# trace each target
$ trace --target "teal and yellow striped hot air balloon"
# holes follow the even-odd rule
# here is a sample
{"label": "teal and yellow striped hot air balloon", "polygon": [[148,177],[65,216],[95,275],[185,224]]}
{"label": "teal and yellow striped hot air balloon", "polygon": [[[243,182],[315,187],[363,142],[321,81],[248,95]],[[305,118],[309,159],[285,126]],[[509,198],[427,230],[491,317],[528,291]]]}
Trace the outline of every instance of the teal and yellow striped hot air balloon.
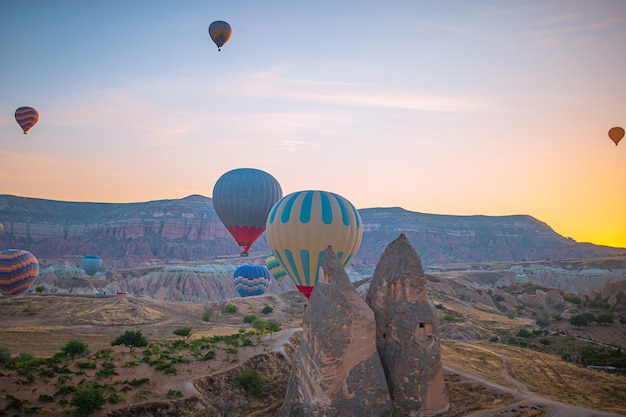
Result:
{"label": "teal and yellow striped hot air balloon", "polygon": [[269,215],[266,230],[268,243],[276,258],[295,283],[299,291],[309,298],[312,291],[319,278],[318,273],[324,251],[330,245],[344,266],[348,265],[358,250],[362,237],[362,225],[360,215],[354,206],[342,196],[327,191],[310,190],[296,192],[285,196],[275,204]]}
{"label": "teal and yellow striped hot air balloon", "polygon": [[287,273],[278,261],[273,253],[270,253],[266,259],[266,266],[270,273],[276,281],[280,282],[286,277]]}
{"label": "teal and yellow striped hot air balloon", "polygon": [[240,296],[244,297],[264,294],[269,287],[270,280],[271,278],[269,270],[264,266],[252,265],[242,265],[235,270],[234,275],[234,285]]}
{"label": "teal and yellow striped hot air balloon", "polygon": [[5,296],[14,296],[24,293],[32,286],[39,274],[39,264],[37,259],[28,251],[16,249],[8,249],[0,252],[0,293]]}

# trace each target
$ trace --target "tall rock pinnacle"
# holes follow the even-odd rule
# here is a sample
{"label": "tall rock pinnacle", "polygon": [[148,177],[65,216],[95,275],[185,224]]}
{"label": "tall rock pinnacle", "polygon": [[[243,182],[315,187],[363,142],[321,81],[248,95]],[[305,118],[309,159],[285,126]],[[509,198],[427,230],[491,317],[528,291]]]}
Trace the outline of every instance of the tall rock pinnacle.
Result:
{"label": "tall rock pinnacle", "polygon": [[337,417],[341,416],[378,417],[393,409],[387,383],[376,344],[376,325],[373,312],[352,286],[344,269],[333,249],[329,247],[325,250],[322,261],[319,280],[311,296],[303,318],[303,333],[283,404],[279,416],[284,417]]}
{"label": "tall rock pinnacle", "polygon": [[403,233],[398,238],[389,244],[384,251],[376,267],[366,298],[366,302],[374,312],[377,330],[376,334],[378,349],[386,376],[395,412],[413,417],[436,415],[447,411],[449,404],[444,381],[436,316],[434,309],[428,298],[426,281],[420,258]]}

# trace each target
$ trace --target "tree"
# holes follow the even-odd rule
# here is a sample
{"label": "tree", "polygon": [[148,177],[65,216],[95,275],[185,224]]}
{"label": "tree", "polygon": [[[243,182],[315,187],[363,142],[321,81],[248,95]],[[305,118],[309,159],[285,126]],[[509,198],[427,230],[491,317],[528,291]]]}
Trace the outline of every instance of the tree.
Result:
{"label": "tree", "polygon": [[193,332],[192,333],[192,329],[189,325],[184,327],[178,328],[173,331],[173,334],[179,336],[184,339],[189,339]]}
{"label": "tree", "polygon": [[76,407],[74,411],[79,416],[87,416],[97,411],[102,410],[103,406],[105,403],[105,399],[100,389],[93,386],[86,387],[86,389],[75,391],[70,402],[71,405]]}
{"label": "tree", "polygon": [[262,320],[258,319],[255,319],[252,324],[253,328],[259,331],[262,331],[266,329],[266,322]]}
{"label": "tree", "polygon": [[578,315],[572,316],[570,320],[570,324],[578,328],[589,325],[588,324],[588,320],[584,315],[580,314]]}
{"label": "tree", "polygon": [[610,324],[614,323],[614,316],[610,313],[601,313],[597,315],[596,320],[599,324]]}
{"label": "tree", "polygon": [[44,292],[46,288],[44,287],[46,286],[40,285],[35,287],[35,291],[38,293],[40,293]]}
{"label": "tree", "polygon": [[263,309],[262,310],[262,314],[269,314],[273,312],[273,307],[269,306],[270,305],[265,305]]}
{"label": "tree", "polygon": [[543,329],[547,328],[551,325],[551,320],[549,316],[546,312],[542,312],[537,316],[536,320],[536,324]]}
{"label": "tree", "polygon": [[515,310],[511,309],[507,310],[506,314],[509,319],[514,319],[515,317]]}
{"label": "tree", "polygon": [[73,361],[76,356],[82,356],[88,353],[89,349],[86,343],[79,340],[71,340],[65,344],[61,349],[61,351],[65,356],[69,356]]}
{"label": "tree", "polygon": [[227,313],[235,313],[237,312],[237,308],[236,306],[231,304],[227,304],[223,309],[224,312]]}
{"label": "tree", "polygon": [[277,332],[281,330],[281,328],[279,324],[276,321],[270,320],[266,323],[266,328],[269,332],[270,330],[270,339],[272,338],[273,332]]}
{"label": "tree", "polygon": [[251,369],[244,369],[236,378],[237,385],[243,389],[247,394],[252,396],[257,397],[261,394],[264,386],[263,382],[260,378],[258,371]]}
{"label": "tree", "polygon": [[131,353],[134,348],[147,346],[148,343],[146,338],[142,335],[141,331],[127,331],[122,335],[117,337],[111,344],[112,346],[123,345],[129,347]]}

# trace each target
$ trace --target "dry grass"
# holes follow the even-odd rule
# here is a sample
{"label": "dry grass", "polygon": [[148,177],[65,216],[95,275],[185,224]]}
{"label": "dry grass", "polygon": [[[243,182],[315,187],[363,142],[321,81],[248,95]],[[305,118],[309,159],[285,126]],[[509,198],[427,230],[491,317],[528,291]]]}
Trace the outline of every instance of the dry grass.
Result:
{"label": "dry grass", "polygon": [[[560,357],[504,344],[484,342],[462,343],[444,339],[441,344],[442,355],[444,364],[481,377],[506,387],[522,391],[526,390],[535,395],[549,398],[553,400],[583,407],[610,412],[626,414],[626,378],[612,374],[587,369],[577,365],[563,361]],[[482,408],[491,408],[488,403]]]}

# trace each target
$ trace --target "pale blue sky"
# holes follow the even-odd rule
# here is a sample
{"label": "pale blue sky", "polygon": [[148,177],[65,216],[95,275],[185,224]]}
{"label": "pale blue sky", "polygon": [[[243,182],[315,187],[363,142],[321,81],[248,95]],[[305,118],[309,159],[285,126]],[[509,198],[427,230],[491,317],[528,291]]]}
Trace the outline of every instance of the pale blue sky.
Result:
{"label": "pale blue sky", "polygon": [[[412,211],[441,214],[529,214],[576,240],[626,247],[626,142],[615,148],[606,133],[610,127],[626,124],[626,0],[467,1],[230,1],[0,1],[0,193],[72,201],[133,202],[211,194],[214,183],[226,171],[240,167],[262,168],[278,179],[285,194],[303,189],[320,189],[340,193],[358,208],[400,206]],[[37,107],[41,121],[24,137],[12,116],[18,106]],[[206,30],[213,20],[226,20],[234,28],[231,40],[218,52]]]}

